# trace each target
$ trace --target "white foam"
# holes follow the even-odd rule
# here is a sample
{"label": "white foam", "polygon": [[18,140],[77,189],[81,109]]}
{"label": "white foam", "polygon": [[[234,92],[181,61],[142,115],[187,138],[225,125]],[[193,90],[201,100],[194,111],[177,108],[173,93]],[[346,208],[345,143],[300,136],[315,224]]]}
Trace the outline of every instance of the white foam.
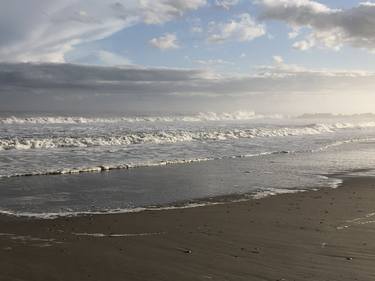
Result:
{"label": "white foam", "polygon": [[211,205],[224,204],[217,202],[211,202],[207,203],[196,203],[188,204],[181,206],[152,207],[138,207],[134,208],[114,209],[110,209],[99,211],[72,211],[50,212],[39,213],[33,212],[22,212],[7,210],[0,209],[0,214],[10,216],[31,218],[38,219],[54,219],[62,217],[71,217],[91,215],[106,215],[115,214],[132,213],[136,213],[146,211],[158,211],[179,209],[183,209],[199,207],[207,206]]}
{"label": "white foam", "polygon": [[[281,194],[288,194],[293,193],[304,192],[307,190],[286,189],[270,188],[266,188],[257,191],[252,194],[244,194],[238,199],[227,201],[211,201],[191,202],[181,205],[157,206],[141,207],[129,208],[107,209],[99,211],[72,211],[50,212],[41,213],[25,212],[19,212],[8,210],[0,209],[0,214],[9,215],[7,216],[25,217],[39,219],[55,219],[61,217],[72,217],[90,215],[105,215],[129,213],[136,213],[146,211],[160,211],[173,210],[186,209],[218,205],[248,201],[252,199],[261,199],[269,196],[273,196]],[[103,234],[97,233],[77,233],[77,235],[82,235],[102,237]]]}
{"label": "white foam", "polygon": [[[0,233],[0,237],[6,237],[12,240],[14,240],[22,242],[41,242],[56,243],[60,243],[62,242],[57,242],[56,239],[50,238],[44,238],[36,237],[29,235],[19,235],[11,233]],[[43,247],[46,244],[42,244]]]}
{"label": "white foam", "polygon": [[336,141],[332,143],[328,144],[318,148],[318,149],[311,150],[311,152],[325,151],[331,148],[341,146],[346,144],[355,143],[374,142],[375,140],[375,138],[352,138],[354,139],[349,139],[340,141]]}
{"label": "white foam", "polygon": [[342,179],[329,177],[322,175],[317,176],[324,181],[324,184],[333,189],[339,188],[342,185],[343,181]]}
{"label": "white foam", "polygon": [[53,175],[76,174],[82,173],[95,172],[103,172],[111,170],[129,169],[134,168],[163,166],[175,164],[184,164],[198,162],[213,160],[215,158],[197,158],[195,159],[190,159],[176,160],[153,162],[147,162],[140,164],[132,164],[132,163],[112,165],[104,165],[89,167],[84,167],[68,168],[57,170],[38,171],[27,173],[19,173],[8,175],[0,175],[0,178],[20,177],[25,176],[32,176]]}
{"label": "white foam", "polygon": [[[0,178],[4,178],[28,176],[54,175],[75,174],[91,172],[103,172],[112,170],[129,169],[134,168],[149,167],[164,166],[178,164],[185,164],[223,159],[259,157],[270,155],[279,154],[286,154],[306,152],[315,152],[324,151],[330,148],[352,143],[375,141],[375,138],[359,138],[357,139],[352,139],[334,142],[313,150],[289,151],[269,151],[257,153],[238,155],[219,157],[206,157],[186,159],[165,160],[159,161],[148,161],[137,163],[121,163],[109,164],[109,163],[93,166],[85,166],[69,168],[64,168],[53,170],[37,170],[30,172],[6,174],[0,175]],[[342,180],[338,179],[329,178],[325,176],[318,176],[329,183],[330,187],[335,188],[339,186],[342,182]],[[371,176],[375,174],[372,170],[370,171],[352,172],[350,175],[356,176],[357,175]]]}
{"label": "white foam", "polygon": [[369,118],[374,118],[375,116],[375,114],[373,113],[369,113],[349,114],[329,113],[306,113],[295,117],[303,119],[336,119],[351,118],[349,119],[358,118],[362,118],[360,119]]}
{"label": "white foam", "polygon": [[285,154],[294,153],[292,150],[291,152],[285,151],[273,151],[269,152],[265,152],[250,154],[230,156],[221,157],[185,159],[166,160],[154,162],[147,162],[135,164],[131,163],[116,164],[112,165],[108,164],[103,165],[95,166],[68,168],[61,169],[55,170],[38,171],[26,173],[16,173],[8,175],[0,175],[0,178],[22,177],[25,176],[37,176],[56,175],[75,174],[93,172],[104,172],[112,170],[117,170],[138,168],[151,167],[158,167],[162,166],[182,164],[186,164],[216,160],[243,158],[260,157],[269,155],[280,154]]}
{"label": "white foam", "polygon": [[[55,219],[61,217],[71,217],[91,215],[106,215],[115,214],[132,213],[136,213],[146,211],[157,211],[176,210],[193,208],[209,206],[225,204],[229,202],[217,201],[218,202],[212,201],[207,202],[203,201],[201,202],[189,202],[185,204],[181,205],[155,206],[144,207],[124,208],[109,209],[105,209],[98,211],[71,211],[49,212],[40,213],[32,212],[25,212],[15,211],[0,209],[0,214],[10,216],[31,218],[40,219]],[[244,194],[244,197],[240,199],[229,201],[232,202],[240,202],[250,200]]]}
{"label": "white foam", "polygon": [[77,233],[73,232],[72,234],[78,236],[86,236],[99,238],[112,237],[131,237],[148,236],[152,236],[166,234],[166,232],[162,232],[144,233],[122,233],[118,234],[110,233],[112,234],[96,233]]}
{"label": "white foam", "polygon": [[252,111],[237,111],[233,112],[226,112],[222,113],[210,112],[202,112],[194,115],[168,116],[140,116],[118,117],[101,118],[73,116],[46,116],[24,117],[17,117],[13,116],[0,118],[0,124],[75,124],[98,123],[113,123],[126,122],[130,123],[139,122],[192,122],[215,121],[231,121],[248,120],[266,118],[278,119],[283,118],[281,115],[264,115],[256,114]]}
{"label": "white foam", "polygon": [[275,137],[312,135],[317,135],[325,133],[331,133],[339,130],[351,128],[364,128],[375,127],[375,122],[367,122],[358,124],[345,123],[325,124],[315,124],[303,127],[264,128],[237,129],[197,131],[178,130],[170,131],[138,132],[115,136],[111,135],[105,136],[67,137],[49,137],[45,138],[17,137],[4,138],[0,139],[0,150],[7,150],[14,149],[18,150],[33,149],[47,149],[66,148],[83,147],[106,146],[120,146],[147,143],[157,144],[198,141],[217,141],[248,138]]}
{"label": "white foam", "polygon": [[344,225],[337,226],[336,229],[341,230],[346,229],[352,227],[356,225],[364,225],[371,224],[375,223],[375,220],[371,219],[372,218],[375,216],[375,213],[370,213],[368,214],[367,214],[363,217],[356,218],[351,220],[347,220]]}
{"label": "white foam", "polygon": [[252,196],[254,200],[255,199],[261,199],[266,197],[278,195],[283,194],[290,194],[294,193],[305,192],[306,190],[289,189],[273,188],[265,188],[261,190],[260,190]]}

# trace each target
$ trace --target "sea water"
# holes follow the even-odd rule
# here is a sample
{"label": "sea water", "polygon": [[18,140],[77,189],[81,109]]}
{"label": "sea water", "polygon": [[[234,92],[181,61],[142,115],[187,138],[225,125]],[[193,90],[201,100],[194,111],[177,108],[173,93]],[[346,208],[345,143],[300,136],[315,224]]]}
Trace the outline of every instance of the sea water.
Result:
{"label": "sea water", "polygon": [[326,175],[335,173],[369,171],[375,165],[375,116],[370,114],[350,116],[336,115],[308,115],[300,116],[260,115],[253,112],[239,111],[230,113],[216,113],[210,112],[187,115],[92,116],[8,115],[0,117],[0,210],[4,213],[48,217],[84,213],[135,211],[146,208],[171,206],[175,203],[227,195],[245,195],[257,198],[268,195],[339,185],[340,181]]}

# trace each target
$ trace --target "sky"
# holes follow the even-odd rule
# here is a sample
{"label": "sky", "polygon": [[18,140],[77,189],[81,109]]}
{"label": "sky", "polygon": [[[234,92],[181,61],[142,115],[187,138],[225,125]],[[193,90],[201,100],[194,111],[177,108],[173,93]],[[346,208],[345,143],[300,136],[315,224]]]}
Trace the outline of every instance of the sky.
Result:
{"label": "sky", "polygon": [[184,112],[250,110],[263,113],[292,113],[316,112],[355,113],[372,112],[375,104],[375,2],[350,0],[109,0],[0,0],[0,111],[5,112],[19,111],[72,113],[101,112]]}

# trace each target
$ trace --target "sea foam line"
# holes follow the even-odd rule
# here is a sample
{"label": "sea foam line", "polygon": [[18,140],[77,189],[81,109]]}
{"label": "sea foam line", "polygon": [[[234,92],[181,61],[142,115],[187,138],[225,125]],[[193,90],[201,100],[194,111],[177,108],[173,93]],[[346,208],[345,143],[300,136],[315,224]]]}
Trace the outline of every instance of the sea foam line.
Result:
{"label": "sea foam line", "polygon": [[257,119],[288,119],[292,118],[303,119],[313,119],[317,120],[322,119],[364,118],[369,119],[374,119],[375,114],[371,113],[347,115],[341,114],[305,114],[297,116],[286,116],[279,114],[275,114],[267,115],[255,113],[254,111],[242,110],[231,112],[213,112],[211,111],[188,115],[177,115],[143,116],[130,116],[108,117],[94,117],[72,116],[34,116],[20,117],[14,116],[4,117],[0,117],[0,124],[80,124],[103,123],[116,123],[159,122],[195,122],[218,121],[243,121]]}
{"label": "sea foam line", "polygon": [[[125,208],[106,209],[99,211],[73,211],[51,212],[40,213],[26,212],[22,212],[0,209],[0,214],[11,216],[20,217],[39,219],[56,219],[62,217],[75,217],[80,216],[105,215],[131,213],[135,213],[147,211],[159,211],[176,210],[212,206],[233,203],[245,202],[254,199],[258,200],[266,197],[300,192],[304,192],[307,190],[297,189],[288,189],[267,188],[259,190],[249,194],[244,194],[240,195],[240,198],[221,201],[214,201],[216,197],[210,198],[210,201],[204,201],[190,202],[180,205],[154,206],[145,207]],[[227,198],[231,198],[229,194]]]}
{"label": "sea foam line", "polygon": [[368,214],[367,214],[363,217],[356,218],[351,220],[347,220],[345,224],[341,225],[336,227],[337,230],[341,230],[346,229],[352,227],[356,225],[364,225],[371,224],[375,223],[375,221],[373,218],[375,215],[375,213],[370,213]]}
{"label": "sea foam line", "polygon": [[72,232],[73,235],[78,236],[86,236],[99,238],[114,237],[114,238],[121,237],[133,237],[146,236],[150,236],[161,235],[166,234],[166,232],[162,232],[144,233],[131,233],[117,234],[113,233],[109,234],[99,233],[78,233]]}
{"label": "sea foam line", "polygon": [[[282,151],[272,151],[249,154],[220,157],[209,157],[189,159],[164,160],[156,162],[149,162],[137,164],[129,163],[122,163],[113,165],[107,164],[98,165],[94,166],[80,167],[68,168],[55,170],[39,171],[6,175],[0,175],[0,179],[5,178],[33,176],[61,175],[76,174],[94,172],[104,172],[114,170],[131,169],[136,168],[155,167],[172,165],[181,164],[185,164],[217,160],[241,158],[260,157],[270,155],[300,153],[309,152],[313,153],[327,150],[331,148],[351,143],[357,143],[371,141],[375,141],[375,138],[355,138],[357,139],[352,139],[334,142],[323,146],[317,149],[310,150],[290,151],[280,150]],[[336,186],[342,183],[338,180],[332,185]]]}
{"label": "sea foam line", "polygon": [[261,199],[266,197],[278,195],[283,194],[290,194],[302,192],[304,192],[307,190],[298,189],[300,190],[294,189],[290,189],[272,188],[264,188],[256,193],[251,197],[254,199]]}
{"label": "sea foam line", "polygon": [[265,115],[257,114],[252,111],[248,111],[238,110],[240,111],[218,113],[214,112],[202,112],[194,115],[156,116],[130,116],[102,118],[98,117],[65,116],[39,116],[19,117],[13,116],[0,118],[0,124],[76,124],[99,123],[118,123],[125,122],[129,123],[142,122],[193,122],[216,121],[236,121],[257,119],[266,118],[279,119],[283,117],[280,115]]}
{"label": "sea foam line", "polygon": [[56,240],[57,239],[47,238],[41,238],[28,235],[19,235],[11,233],[0,233],[0,237],[8,237],[13,240],[28,241],[36,242],[34,241],[41,242],[55,242]]}
{"label": "sea foam line", "polygon": [[167,160],[156,162],[152,162],[137,164],[128,163],[113,165],[102,165],[87,167],[82,167],[68,168],[56,170],[44,171],[38,171],[25,173],[21,173],[8,175],[0,175],[0,179],[3,178],[21,177],[36,176],[64,175],[73,174],[87,173],[92,172],[104,172],[114,170],[119,170],[139,168],[168,166],[169,165],[185,164],[218,160],[230,159],[241,158],[246,158],[278,154],[293,153],[286,151],[273,151],[271,152],[263,152],[259,153],[242,155],[234,156],[220,157],[187,159],[175,160]]}
{"label": "sea foam line", "polygon": [[314,124],[303,127],[262,128],[237,129],[225,130],[192,131],[180,130],[169,131],[137,132],[129,133],[121,135],[93,136],[60,136],[39,138],[25,137],[12,137],[0,138],[0,150],[8,150],[47,149],[70,148],[78,148],[104,146],[124,146],[138,144],[156,144],[201,141],[218,141],[238,139],[270,137],[278,137],[316,135],[336,132],[337,130],[359,128],[358,129],[375,127],[375,122],[367,122],[356,124],[346,123],[324,124]]}

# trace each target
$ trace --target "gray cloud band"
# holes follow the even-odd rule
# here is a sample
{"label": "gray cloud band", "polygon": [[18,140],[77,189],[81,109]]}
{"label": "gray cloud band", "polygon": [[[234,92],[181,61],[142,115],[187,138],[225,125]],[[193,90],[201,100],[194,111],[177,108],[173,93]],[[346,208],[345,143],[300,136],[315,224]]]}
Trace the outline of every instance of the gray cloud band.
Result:
{"label": "gray cloud band", "polygon": [[[68,64],[37,64],[23,63],[19,64],[1,63],[0,68],[0,93],[12,90],[22,89],[24,91],[46,90],[51,89],[55,90],[70,89],[72,93],[96,90],[108,93],[128,94],[135,93],[146,93],[163,94],[191,92],[219,93],[223,94],[286,91],[305,91],[306,87],[305,82],[309,79],[310,89],[320,90],[331,83],[336,83],[336,88],[340,86],[340,81],[365,81],[374,77],[372,73],[362,72],[350,72],[312,71],[287,65],[258,67],[258,72],[253,75],[241,76],[220,76],[208,71],[191,69],[145,68],[129,68],[109,67]],[[319,87],[313,84],[314,81],[319,81]]]}
{"label": "gray cloud band", "polygon": [[193,111],[199,107],[209,106],[213,109],[221,107],[230,107],[235,104],[244,105],[244,100],[255,104],[272,98],[280,101],[296,95],[305,96],[312,96],[332,94],[342,96],[349,94],[354,97],[356,93],[362,95],[372,93],[375,89],[373,81],[375,75],[371,73],[355,72],[344,72],[310,71],[296,67],[285,65],[259,68],[256,74],[245,76],[220,76],[213,73],[200,70],[133,68],[104,67],[67,64],[0,64],[0,110],[5,111],[16,109],[23,109],[42,110],[74,107],[78,110],[85,108],[93,108],[109,110],[120,107],[141,110],[166,110],[181,109]]}

